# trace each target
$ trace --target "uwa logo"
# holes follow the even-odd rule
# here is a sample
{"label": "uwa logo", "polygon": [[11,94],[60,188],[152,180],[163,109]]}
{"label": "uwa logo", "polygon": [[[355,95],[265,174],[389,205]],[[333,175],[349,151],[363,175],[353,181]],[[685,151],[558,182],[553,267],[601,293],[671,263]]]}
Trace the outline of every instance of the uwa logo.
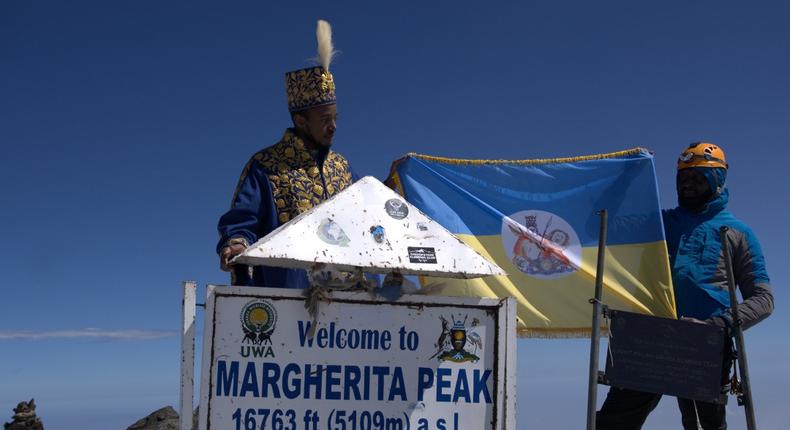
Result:
{"label": "uwa logo", "polygon": [[240,354],[244,357],[274,357],[274,352],[272,348],[271,336],[274,332],[277,320],[277,314],[275,309],[272,304],[265,300],[252,300],[243,307],[240,314],[241,324],[244,336],[241,342]]}

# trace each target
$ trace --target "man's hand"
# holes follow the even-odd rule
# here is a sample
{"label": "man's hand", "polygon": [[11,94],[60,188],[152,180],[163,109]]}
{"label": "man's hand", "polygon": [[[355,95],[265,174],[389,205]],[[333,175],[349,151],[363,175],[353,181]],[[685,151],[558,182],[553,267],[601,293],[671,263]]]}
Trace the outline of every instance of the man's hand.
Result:
{"label": "man's hand", "polygon": [[233,243],[235,244],[230,244],[222,249],[219,256],[220,260],[220,269],[226,272],[230,272],[232,269],[229,263],[232,258],[238,255],[244,251],[247,246],[242,243]]}

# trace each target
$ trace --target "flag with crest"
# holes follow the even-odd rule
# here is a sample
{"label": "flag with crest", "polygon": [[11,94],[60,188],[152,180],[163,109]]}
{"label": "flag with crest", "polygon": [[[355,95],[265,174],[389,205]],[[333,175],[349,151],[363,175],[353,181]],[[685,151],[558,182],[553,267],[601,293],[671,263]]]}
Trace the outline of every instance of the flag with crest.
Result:
{"label": "flag with crest", "polygon": [[581,337],[590,334],[592,307],[589,300],[594,296],[600,218],[596,212],[605,208],[609,216],[602,301],[611,308],[664,317],[676,317],[668,255],[662,224],[653,156],[646,149],[636,148],[613,153],[567,158],[532,160],[465,160],[410,154],[394,162],[387,182],[410,202],[506,271],[508,275],[466,280],[422,277],[422,291],[429,294],[492,297],[514,296],[518,302],[519,335],[526,337]]}

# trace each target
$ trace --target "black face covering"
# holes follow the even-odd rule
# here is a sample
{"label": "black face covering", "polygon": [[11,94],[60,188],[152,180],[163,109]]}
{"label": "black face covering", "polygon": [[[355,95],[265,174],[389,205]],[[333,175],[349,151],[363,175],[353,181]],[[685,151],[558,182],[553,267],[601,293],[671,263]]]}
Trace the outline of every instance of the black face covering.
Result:
{"label": "black face covering", "polygon": [[[724,182],[726,179],[727,170],[723,168],[703,168],[695,167],[694,169],[704,177],[708,185],[707,190],[701,195],[693,197],[682,197],[678,187],[678,202],[680,206],[694,212],[699,212],[705,209],[707,204],[718,197],[723,187]],[[675,183],[679,185],[677,178]],[[680,176],[680,172],[678,172],[678,177]]]}
{"label": "black face covering", "polygon": [[680,206],[685,208],[694,212],[698,212],[704,209],[705,205],[713,199],[714,193],[709,189],[702,195],[694,197],[685,197],[678,195],[678,202]]}

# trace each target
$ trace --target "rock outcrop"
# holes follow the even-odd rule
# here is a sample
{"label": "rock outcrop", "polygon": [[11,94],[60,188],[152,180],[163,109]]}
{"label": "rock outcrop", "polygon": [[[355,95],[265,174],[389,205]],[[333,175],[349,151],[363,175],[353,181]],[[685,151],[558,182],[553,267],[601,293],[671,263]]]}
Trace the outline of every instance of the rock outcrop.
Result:
{"label": "rock outcrop", "polygon": [[34,399],[32,399],[28,402],[21,402],[13,409],[14,413],[11,423],[5,423],[3,427],[6,430],[44,430],[43,424],[37,416],[35,411],[36,407]]}
{"label": "rock outcrop", "polygon": [[146,417],[139,420],[127,428],[127,430],[178,430],[179,426],[179,414],[170,406],[166,406],[152,413]]}

